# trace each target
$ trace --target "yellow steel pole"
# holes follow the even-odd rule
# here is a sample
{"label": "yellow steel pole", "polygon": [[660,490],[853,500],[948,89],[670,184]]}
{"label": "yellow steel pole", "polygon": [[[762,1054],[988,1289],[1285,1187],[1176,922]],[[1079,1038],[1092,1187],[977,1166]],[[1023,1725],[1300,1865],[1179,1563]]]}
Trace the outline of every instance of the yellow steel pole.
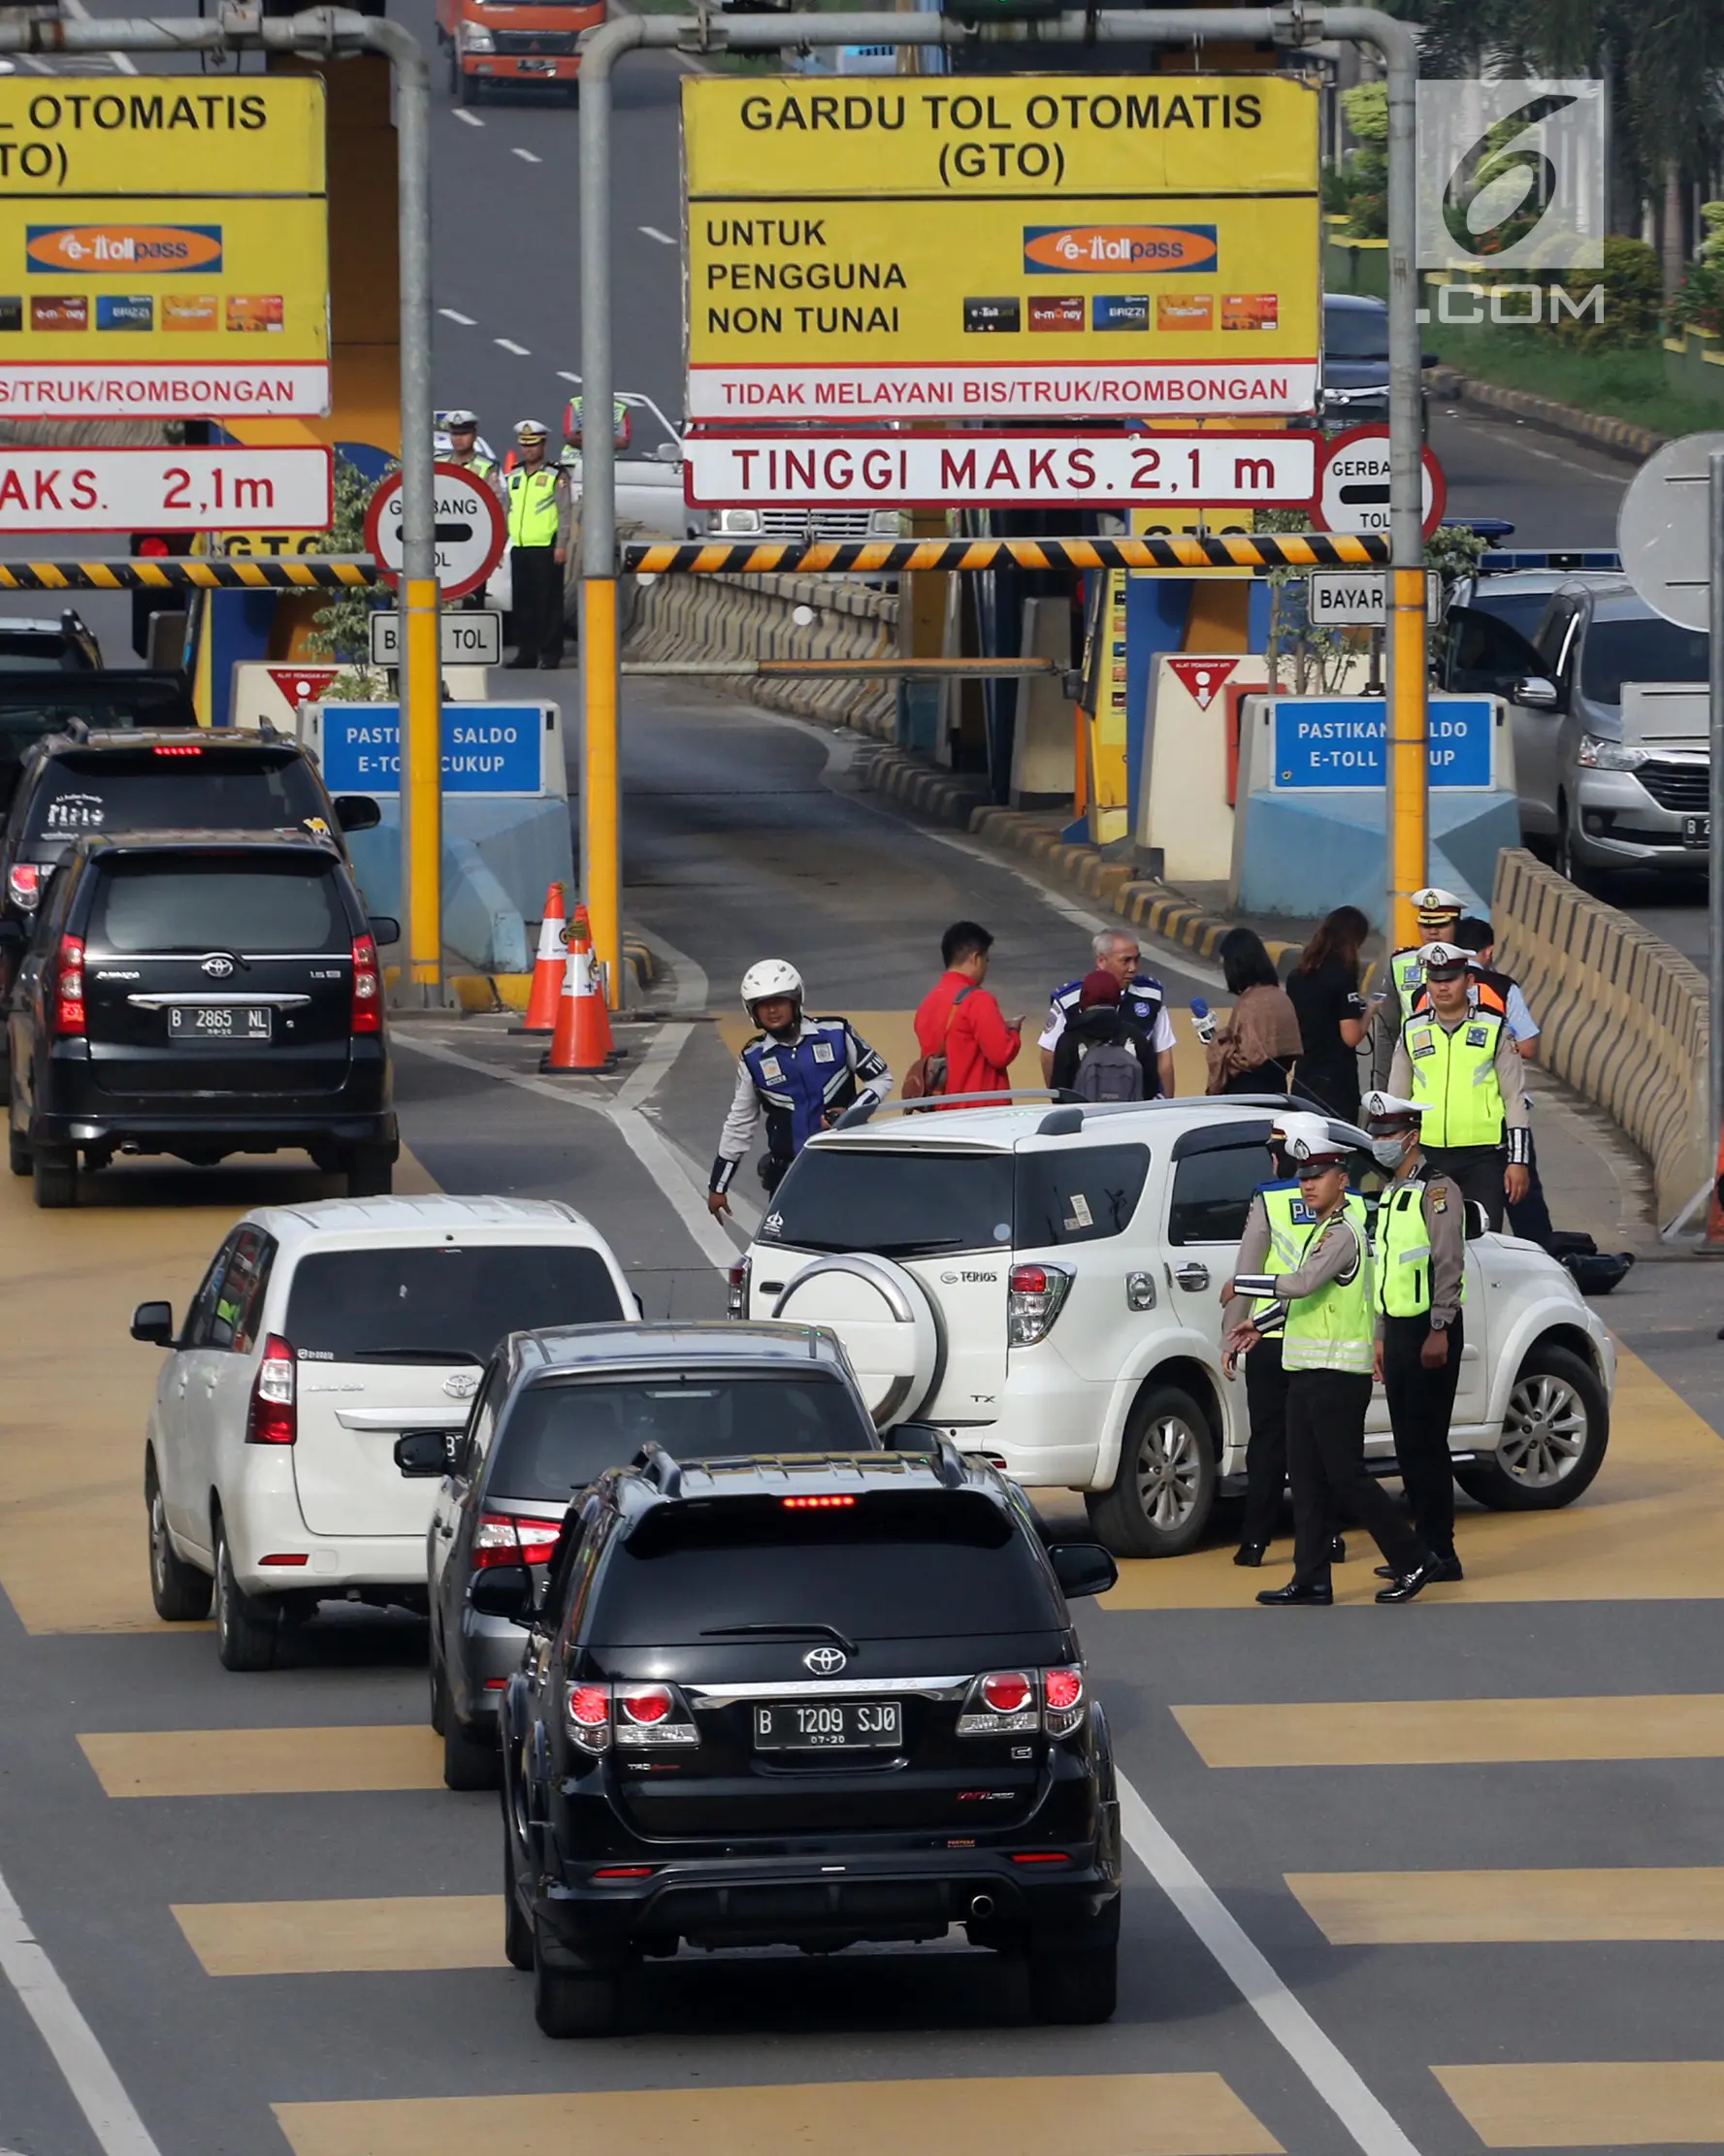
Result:
{"label": "yellow steel pole", "polygon": [[583,578],[581,638],[584,723],[583,727],[581,818],[582,839],[581,879],[593,933],[594,955],[602,967],[610,1006],[619,1009],[624,1001],[621,906],[620,793],[618,706],[617,582],[614,575]]}
{"label": "yellow steel pole", "polygon": [[441,1001],[442,970],[440,870],[441,863],[441,775],[439,583],[433,578],[402,579],[404,658],[401,725],[401,796],[404,811],[404,879],[407,896],[408,1000],[434,1006]]}
{"label": "yellow steel pole", "polygon": [[1418,942],[1413,895],[1428,881],[1428,717],[1426,684],[1425,572],[1420,568],[1394,568],[1390,572],[1389,666],[1386,755],[1390,823],[1388,854],[1390,895],[1392,899],[1391,949]]}

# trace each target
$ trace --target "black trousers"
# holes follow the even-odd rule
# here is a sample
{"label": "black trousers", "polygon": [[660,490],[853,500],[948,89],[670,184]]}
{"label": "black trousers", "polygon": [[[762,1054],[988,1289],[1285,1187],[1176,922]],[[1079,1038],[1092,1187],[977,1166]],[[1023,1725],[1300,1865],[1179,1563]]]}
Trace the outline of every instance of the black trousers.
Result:
{"label": "black trousers", "polygon": [[1492,1231],[1502,1229],[1506,1205],[1504,1176],[1508,1158],[1506,1146],[1427,1149],[1426,1160],[1456,1184],[1464,1201],[1483,1204]]}
{"label": "black trousers", "polygon": [[1369,1374],[1300,1370],[1288,1373],[1286,1418],[1288,1469],[1295,1518],[1294,1581],[1302,1584],[1326,1584],[1330,1577],[1329,1545],[1344,1511],[1350,1511],[1371,1534],[1384,1560],[1398,1576],[1414,1570],[1424,1560],[1425,1550],[1392,1500],[1365,1469],[1363,1448],[1365,1419],[1373,1388]]}
{"label": "black trousers", "polygon": [[1528,1160],[1530,1181],[1527,1195],[1520,1203],[1508,1205],[1507,1211],[1511,1231],[1517,1237],[1534,1242],[1548,1251],[1553,1235],[1553,1225],[1542,1185],[1536,1155],[1536,1145],[1529,1136]]}
{"label": "black trousers", "polygon": [[1279,1335],[1261,1338],[1243,1358],[1250,1428],[1247,1455],[1247,1494],[1240,1540],[1247,1544],[1269,1544],[1274,1538],[1286,1480],[1287,1454],[1286,1421],[1287,1380],[1283,1364],[1283,1345]]}
{"label": "black trousers", "polygon": [[1384,1319],[1383,1380],[1402,1482],[1418,1538],[1433,1555],[1453,1556],[1454,1489],[1448,1446],[1448,1435],[1464,1343],[1462,1318],[1458,1313],[1448,1329],[1448,1360],[1439,1369],[1425,1369],[1419,1356],[1429,1331],[1427,1315]]}
{"label": "black trousers", "polygon": [[564,648],[564,567],[556,561],[554,546],[515,547],[511,554],[512,610],[517,649],[513,665],[517,668],[561,666]]}

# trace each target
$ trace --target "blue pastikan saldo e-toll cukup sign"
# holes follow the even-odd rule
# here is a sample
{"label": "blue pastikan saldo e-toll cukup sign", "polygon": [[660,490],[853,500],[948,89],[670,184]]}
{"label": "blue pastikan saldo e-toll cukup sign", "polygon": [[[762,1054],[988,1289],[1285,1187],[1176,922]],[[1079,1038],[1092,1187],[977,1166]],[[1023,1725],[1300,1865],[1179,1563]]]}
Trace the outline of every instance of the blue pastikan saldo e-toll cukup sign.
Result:
{"label": "blue pastikan saldo e-toll cukup sign", "polygon": [[[1359,789],[1381,787],[1385,783],[1385,706],[1382,698],[1282,699],[1274,702],[1274,787],[1283,790]],[[1489,790],[1495,784],[1495,708],[1491,699],[1432,697],[1429,702],[1429,784],[1433,788]]]}
{"label": "blue pastikan saldo e-toll cukup sign", "polygon": [[[537,703],[511,704],[445,702],[442,705],[442,787],[444,794],[536,796],[543,791],[543,743],[546,732],[546,707]],[[400,793],[400,711],[398,703],[367,704],[331,702],[321,707],[322,769],[329,791],[384,795]]]}

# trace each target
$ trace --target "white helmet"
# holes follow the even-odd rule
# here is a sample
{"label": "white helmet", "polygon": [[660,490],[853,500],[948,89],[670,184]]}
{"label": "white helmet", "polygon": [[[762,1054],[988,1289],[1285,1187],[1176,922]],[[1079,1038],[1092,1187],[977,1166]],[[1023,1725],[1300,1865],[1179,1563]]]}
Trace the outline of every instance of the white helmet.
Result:
{"label": "white helmet", "polygon": [[759,962],[747,970],[740,984],[740,997],[752,1017],[755,1005],[761,1000],[787,996],[800,1006],[804,994],[803,982],[797,968],[788,962],[773,959]]}
{"label": "white helmet", "polygon": [[1293,1164],[1295,1169],[1346,1165],[1349,1148],[1333,1137],[1327,1120],[1316,1114],[1294,1113],[1283,1117],[1272,1131],[1270,1141]]}

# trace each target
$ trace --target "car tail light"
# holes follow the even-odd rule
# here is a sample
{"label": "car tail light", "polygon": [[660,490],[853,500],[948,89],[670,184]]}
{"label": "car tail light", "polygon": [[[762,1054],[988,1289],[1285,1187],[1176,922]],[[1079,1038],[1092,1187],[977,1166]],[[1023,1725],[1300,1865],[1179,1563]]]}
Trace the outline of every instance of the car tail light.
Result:
{"label": "car tail light", "polygon": [[560,1534],[560,1522],[488,1511],[481,1514],[472,1545],[472,1564],[475,1571],[506,1564],[541,1565],[550,1562]]}
{"label": "car tail light", "polygon": [[309,1562],[309,1552],[298,1553],[272,1553],[263,1555],[257,1561],[261,1567],[305,1567]]}
{"label": "car tail light", "polygon": [[1037,1731],[1041,1720],[1034,1679],[1026,1672],[1016,1670],[988,1673],[975,1681],[958,1722],[957,1733],[961,1736],[997,1735]]}
{"label": "car tail light", "polygon": [[653,1748],[696,1745],[700,1740],[691,1714],[676,1687],[665,1684],[619,1684],[614,1691],[619,1714],[615,1728],[616,1743],[621,1747]]}
{"label": "car tail light", "polygon": [[587,1751],[598,1753],[607,1750],[612,1740],[610,1686],[605,1683],[569,1683],[566,1688],[566,1714],[569,1732],[574,1743]]}
{"label": "car tail light", "polygon": [[81,938],[68,934],[61,937],[56,973],[53,1032],[61,1037],[83,1035],[86,1031],[83,981],[84,945]]}
{"label": "car tail light", "polygon": [[820,1494],[782,1497],[780,1501],[782,1508],[801,1511],[846,1509],[853,1508],[857,1502],[855,1494]]}
{"label": "car tail light", "polygon": [[374,938],[367,933],[353,938],[350,1031],[355,1034],[379,1032],[382,1025],[382,986]]}
{"label": "car tail light", "polygon": [[1008,1346],[1025,1347],[1039,1343],[1050,1333],[1071,1288],[1073,1274],[1070,1268],[1057,1265],[1028,1263],[1015,1266],[1010,1273],[1007,1311]]}
{"label": "car tail light", "polygon": [[593,1877],[596,1880],[643,1878],[653,1877],[656,1867],[648,1865],[638,1866],[618,1866],[602,1868],[595,1871]]}
{"label": "car tail light", "polygon": [[152,748],[152,754],[158,757],[173,758],[198,758],[203,754],[202,746],[195,744],[155,744]]}
{"label": "car tail light", "polygon": [[1029,1704],[1031,1688],[1028,1679],[1021,1672],[989,1674],[982,1682],[981,1694],[989,1709],[997,1714],[1017,1714]]}
{"label": "car tail light", "polygon": [[22,911],[34,911],[40,901],[42,882],[42,867],[35,863],[16,863],[8,872],[8,895],[14,905]]}
{"label": "car tail light", "polygon": [[1063,1737],[1069,1735],[1079,1727],[1084,1715],[1084,1673],[1081,1665],[1047,1669],[1042,1674],[1045,1726],[1050,1737]]}
{"label": "car tail light", "polygon": [[728,1269],[727,1316],[732,1319],[744,1321],[748,1318],[751,1267],[751,1260],[745,1258]]}
{"label": "car tail light", "polygon": [[295,1354],[290,1345],[278,1335],[267,1336],[251,1392],[245,1439],[246,1443],[292,1446],[297,1440],[297,1373]]}
{"label": "car tail light", "polygon": [[1013,1853],[1012,1859],[1014,1863],[1024,1865],[1052,1864],[1062,1864],[1070,1861],[1069,1855],[1062,1851],[1039,1850]]}

